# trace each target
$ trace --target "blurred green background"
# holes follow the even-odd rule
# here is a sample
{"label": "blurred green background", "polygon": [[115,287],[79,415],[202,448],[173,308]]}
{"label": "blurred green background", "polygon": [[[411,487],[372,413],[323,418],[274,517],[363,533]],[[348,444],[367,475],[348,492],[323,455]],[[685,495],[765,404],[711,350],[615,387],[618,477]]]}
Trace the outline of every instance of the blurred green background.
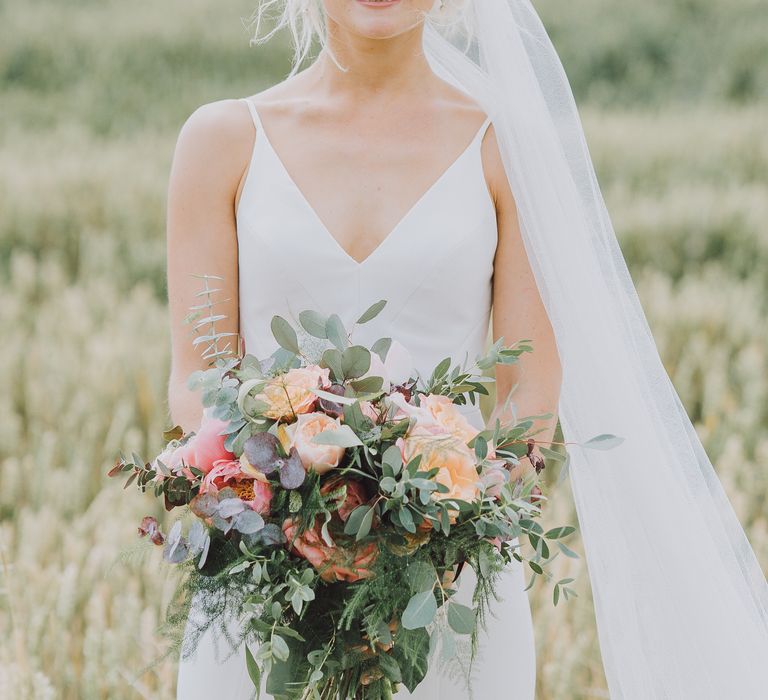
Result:
{"label": "blurred green background", "polygon": [[[158,449],[167,423],[166,394],[169,348],[165,294],[165,193],[175,139],[184,120],[200,103],[252,94],[286,76],[291,53],[285,38],[251,48],[244,23],[257,0],[179,0],[120,2],[113,0],[2,0],[0,12],[0,378],[0,698],[128,699],[173,697],[176,668],[172,657],[140,673],[166,646],[156,629],[175,582],[155,553],[117,556],[135,547],[137,521],[155,507],[150,498],[127,497],[103,476],[122,447],[148,455]],[[561,54],[579,103],[603,191],[662,357],[763,563],[768,562],[768,530],[764,505],[768,490],[768,347],[765,321],[768,310],[768,18],[763,0],[542,0],[536,4]],[[538,631],[538,700],[608,698],[600,666],[586,571],[582,559],[567,569],[578,577],[580,598],[553,610],[547,586],[530,592]],[[551,521],[575,520],[567,484],[552,494]]]}

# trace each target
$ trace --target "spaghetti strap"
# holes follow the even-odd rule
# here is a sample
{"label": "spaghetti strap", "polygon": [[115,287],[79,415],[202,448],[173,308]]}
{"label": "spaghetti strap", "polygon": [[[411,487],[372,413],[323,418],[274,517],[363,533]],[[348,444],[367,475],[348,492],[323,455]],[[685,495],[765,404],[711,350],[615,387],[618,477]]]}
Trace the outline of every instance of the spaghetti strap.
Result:
{"label": "spaghetti strap", "polygon": [[481,142],[488,127],[491,124],[492,120],[490,116],[487,116],[476,134],[475,138]]}
{"label": "spaghetti strap", "polygon": [[248,97],[239,98],[247,104],[247,105],[257,132],[263,132],[263,127],[259,116],[255,106],[252,101]]}

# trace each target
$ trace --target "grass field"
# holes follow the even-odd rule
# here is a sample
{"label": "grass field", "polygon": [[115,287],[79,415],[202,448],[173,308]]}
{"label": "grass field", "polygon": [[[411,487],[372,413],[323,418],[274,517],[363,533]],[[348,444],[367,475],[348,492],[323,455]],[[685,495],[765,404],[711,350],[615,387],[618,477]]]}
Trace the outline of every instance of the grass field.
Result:
{"label": "grass field", "polygon": [[[154,554],[136,548],[135,525],[155,504],[124,493],[104,476],[121,447],[148,455],[158,448],[167,420],[165,392],[169,355],[165,286],[164,195],[175,137],[184,118],[201,102],[254,93],[286,70],[286,47],[248,50],[246,34],[236,18],[249,15],[254,3],[230,2],[226,8],[201,0],[161,3],[6,1],[0,8],[0,25],[8,33],[0,48],[0,329],[0,671],[0,698],[124,699],[173,697],[176,664],[170,658],[140,675],[136,673],[164,650],[157,628],[175,582]],[[688,99],[632,100],[631,77],[642,95],[646,73],[593,82],[587,80],[595,64],[574,58],[574,83],[589,101],[583,109],[586,130],[606,199],[663,359],[762,562],[768,565],[768,526],[764,506],[768,491],[768,372],[768,138],[762,64],[752,62],[741,93],[725,90],[727,69]],[[538,700],[577,700],[608,697],[600,668],[586,571],[582,559],[574,565],[580,598],[553,609],[547,587],[532,591],[539,661]],[[551,521],[575,520],[567,485],[552,494]],[[570,55],[579,55],[565,17],[555,31]],[[612,55],[610,37],[589,47],[589,56]],[[686,68],[678,54],[666,60],[682,85]],[[662,15],[653,20],[645,5],[637,20],[648,33]],[[740,52],[762,40],[749,33]],[[614,105],[604,97],[621,82]],[[583,33],[588,24],[583,18],[571,28]],[[585,6],[598,18],[598,0]],[[752,7],[744,1],[739,18]],[[543,4],[554,15],[554,1]]]}

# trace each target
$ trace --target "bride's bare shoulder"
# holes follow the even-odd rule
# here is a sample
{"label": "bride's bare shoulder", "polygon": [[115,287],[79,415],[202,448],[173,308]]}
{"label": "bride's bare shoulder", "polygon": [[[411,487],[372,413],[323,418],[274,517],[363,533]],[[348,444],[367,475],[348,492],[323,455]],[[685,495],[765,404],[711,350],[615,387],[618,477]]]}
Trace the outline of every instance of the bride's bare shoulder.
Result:
{"label": "bride's bare shoulder", "polygon": [[[213,101],[199,105],[187,116],[180,129],[177,140],[174,157],[187,163],[203,165],[211,175],[236,178],[246,165],[253,145],[254,133],[253,121],[247,106],[242,98],[232,97]],[[247,98],[256,103],[279,103],[288,97],[293,79],[289,78]]]}
{"label": "bride's bare shoulder", "polygon": [[201,168],[212,178],[223,178],[234,181],[247,162],[253,140],[253,125],[246,104],[237,98],[229,98],[214,101],[200,105],[189,114],[180,129],[175,146],[174,161],[180,161],[184,166],[196,169]]}

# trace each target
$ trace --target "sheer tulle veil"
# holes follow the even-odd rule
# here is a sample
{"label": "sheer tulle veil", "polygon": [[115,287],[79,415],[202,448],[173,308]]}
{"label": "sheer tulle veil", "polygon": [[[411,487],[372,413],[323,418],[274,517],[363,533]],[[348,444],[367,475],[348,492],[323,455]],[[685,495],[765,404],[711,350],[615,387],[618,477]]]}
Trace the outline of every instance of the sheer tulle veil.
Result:
{"label": "sheer tulle veil", "polygon": [[554,329],[564,372],[559,414],[566,441],[582,442],[599,433],[612,433],[625,438],[620,447],[602,452],[571,447],[571,479],[595,603],[602,657],[612,700],[760,698],[768,695],[768,585],[743,530],[663,366],[606,211],[566,75],[535,10],[527,0],[469,0],[467,8],[472,40],[465,44],[448,36],[440,24],[428,20],[424,37],[426,54],[435,72],[475,98],[492,117],[509,182],[516,199],[525,246]]}

